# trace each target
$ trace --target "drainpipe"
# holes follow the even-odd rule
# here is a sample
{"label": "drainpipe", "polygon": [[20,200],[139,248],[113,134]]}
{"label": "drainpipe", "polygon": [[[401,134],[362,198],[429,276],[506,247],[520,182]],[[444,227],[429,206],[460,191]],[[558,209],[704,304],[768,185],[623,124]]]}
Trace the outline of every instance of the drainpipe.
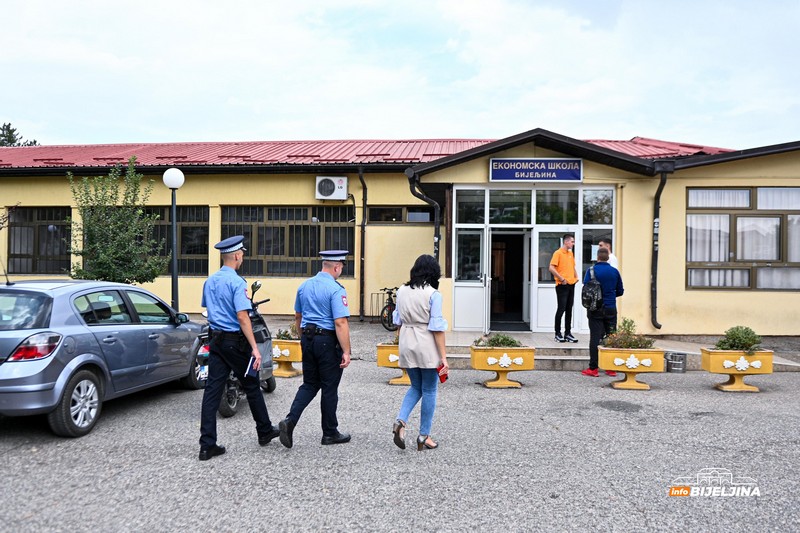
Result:
{"label": "drainpipe", "polygon": [[[362,199],[362,220],[360,226],[360,278],[359,282],[360,302],[359,300],[360,312],[359,321],[363,323],[364,319],[365,291],[365,237],[367,217],[367,186],[364,179],[363,172],[363,166],[359,166],[358,171],[359,179],[361,183],[363,192]],[[355,215],[355,198],[353,198],[354,206],[354,217]]]}
{"label": "drainpipe", "polygon": [[661,329],[662,325],[657,321],[657,298],[658,294],[657,289],[658,260],[659,246],[660,218],[660,205],[662,193],[667,181],[667,175],[674,172],[675,164],[674,160],[664,160],[660,161],[655,161],[655,171],[661,173],[660,182],[655,195],[654,202],[653,231],[653,242],[651,266],[651,323],[657,329]]}
{"label": "drainpipe", "polygon": [[412,195],[422,200],[430,205],[434,207],[434,251],[433,255],[437,262],[439,261],[440,226],[440,208],[439,204],[424,194],[419,187],[420,185],[420,179],[413,169],[409,167],[404,172],[408,178],[409,182],[410,191]]}

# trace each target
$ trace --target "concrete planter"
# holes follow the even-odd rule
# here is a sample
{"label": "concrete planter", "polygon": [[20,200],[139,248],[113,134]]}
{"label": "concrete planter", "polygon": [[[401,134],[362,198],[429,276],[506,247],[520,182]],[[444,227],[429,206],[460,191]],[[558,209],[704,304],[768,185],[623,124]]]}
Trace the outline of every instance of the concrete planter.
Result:
{"label": "concrete planter", "polygon": [[293,367],[291,363],[298,362],[302,362],[302,353],[300,340],[287,340],[273,339],[273,361],[277,363],[277,368],[272,372],[276,377],[289,378],[302,374],[302,371]]}
{"label": "concrete planter", "polygon": [[701,348],[701,368],[711,373],[729,375],[729,381],[715,385],[717,389],[728,392],[759,392],[759,388],[744,383],[744,377],[748,375],[761,374],[771,374],[773,370],[773,352],[768,350],[755,351],[751,356],[742,351],[726,350],[718,350]]}
{"label": "concrete planter", "polygon": [[[377,365],[381,367],[394,368],[399,368],[399,344],[377,344]],[[410,385],[410,379],[405,369],[401,369],[402,371],[401,375],[391,379],[387,382],[391,385]]]}
{"label": "concrete planter", "polygon": [[471,360],[471,367],[476,370],[494,371],[496,374],[495,379],[482,382],[486,388],[520,388],[521,384],[517,381],[509,380],[507,376],[509,372],[515,371],[534,370],[535,347],[492,347],[470,346]]}
{"label": "concrete planter", "polygon": [[625,375],[625,379],[610,383],[612,387],[617,389],[638,390],[650,390],[650,385],[636,380],[638,374],[643,373],[665,372],[665,351],[658,349],[621,349],[598,346],[598,365],[600,369],[620,372]]}

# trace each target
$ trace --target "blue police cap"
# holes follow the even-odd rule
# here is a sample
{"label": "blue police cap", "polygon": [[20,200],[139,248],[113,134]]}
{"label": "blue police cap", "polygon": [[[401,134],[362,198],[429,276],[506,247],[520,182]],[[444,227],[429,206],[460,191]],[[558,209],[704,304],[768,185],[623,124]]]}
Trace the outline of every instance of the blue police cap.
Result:
{"label": "blue police cap", "polygon": [[235,252],[241,249],[247,251],[243,244],[244,236],[240,235],[236,235],[225,239],[216,244],[215,248],[219,250],[222,254]]}
{"label": "blue police cap", "polygon": [[319,253],[322,259],[328,261],[345,261],[349,251],[345,250],[330,250],[326,251],[320,251]]}

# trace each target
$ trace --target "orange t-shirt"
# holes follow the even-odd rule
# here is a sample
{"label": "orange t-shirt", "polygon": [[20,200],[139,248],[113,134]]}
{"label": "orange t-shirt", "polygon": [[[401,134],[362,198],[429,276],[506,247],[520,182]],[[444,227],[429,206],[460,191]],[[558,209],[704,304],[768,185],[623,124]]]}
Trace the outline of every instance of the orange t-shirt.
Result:
{"label": "orange t-shirt", "polygon": [[[578,281],[575,270],[575,260],[573,252],[571,251],[560,248],[554,252],[549,265],[553,265],[561,276],[565,278],[565,283],[570,285],[574,284]],[[559,280],[556,278],[556,284],[560,284]]]}

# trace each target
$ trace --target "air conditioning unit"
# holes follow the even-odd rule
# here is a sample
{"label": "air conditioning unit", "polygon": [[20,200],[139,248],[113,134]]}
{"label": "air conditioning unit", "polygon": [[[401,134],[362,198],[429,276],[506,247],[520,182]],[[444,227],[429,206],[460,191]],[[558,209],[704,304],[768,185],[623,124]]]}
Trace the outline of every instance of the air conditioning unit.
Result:
{"label": "air conditioning unit", "polygon": [[319,200],[347,200],[348,196],[347,177],[316,176],[316,181],[315,198]]}

